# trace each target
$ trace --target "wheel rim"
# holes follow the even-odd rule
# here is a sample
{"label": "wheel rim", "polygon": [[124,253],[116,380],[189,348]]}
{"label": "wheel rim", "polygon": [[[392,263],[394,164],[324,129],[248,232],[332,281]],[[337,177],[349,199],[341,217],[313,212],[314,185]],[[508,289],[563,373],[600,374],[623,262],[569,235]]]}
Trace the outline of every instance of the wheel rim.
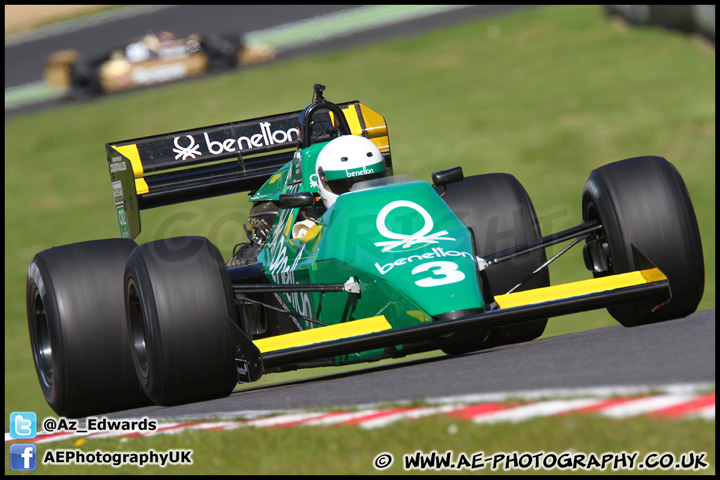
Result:
{"label": "wheel rim", "polygon": [[39,291],[35,289],[33,295],[33,315],[32,322],[34,335],[33,336],[33,350],[36,365],[45,389],[49,390],[53,383],[53,370],[52,347],[49,328],[44,304]]}
{"label": "wheel rim", "polygon": [[[613,262],[606,232],[604,228],[597,233],[597,234],[587,241],[584,250],[584,255],[586,263],[586,267],[595,274],[606,275],[613,272]],[[587,208],[587,220],[590,221],[598,220],[602,222],[595,204],[591,202]]]}
{"label": "wheel rim", "polygon": [[131,279],[128,284],[128,310],[130,334],[133,357],[137,363],[140,372],[143,377],[147,379],[149,374],[147,349],[145,340],[146,336],[145,325],[141,301],[135,284]]}

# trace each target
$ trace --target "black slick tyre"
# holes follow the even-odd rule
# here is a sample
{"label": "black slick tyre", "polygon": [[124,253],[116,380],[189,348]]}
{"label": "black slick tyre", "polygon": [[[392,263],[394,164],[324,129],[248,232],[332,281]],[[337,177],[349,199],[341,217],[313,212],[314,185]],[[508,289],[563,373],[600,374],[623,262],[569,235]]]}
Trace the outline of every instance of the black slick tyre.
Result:
{"label": "black slick tyre", "polygon": [[603,226],[601,233],[586,244],[585,255],[587,265],[597,277],[656,267],[662,271],[668,279],[672,298],[662,306],[645,302],[627,304],[608,308],[609,313],[624,326],[633,326],[684,317],[696,311],[704,290],[704,263],[699,228],[690,197],[681,175],[672,164],[662,157],[647,156],[633,158],[605,165],[593,171],[585,185],[582,198],[583,220],[600,220]]}
{"label": "black slick tyre", "polygon": [[135,375],[125,325],[123,286],[123,276],[126,260],[135,247],[135,242],[128,239],[109,239],[78,243],[52,248],[39,253],[35,256],[28,270],[26,295],[29,332],[34,361],[39,381],[47,403],[58,415],[66,417],[80,417],[148,405],[149,401],[142,391]]}
{"label": "black slick tyre", "polygon": [[148,243],[138,246],[129,257],[125,273],[125,293],[128,330],[130,334],[133,363],[142,389],[152,401],[160,405],[171,405],[218,398],[229,395],[238,382],[234,362],[234,349],[229,322],[237,323],[237,311],[234,304],[234,296],[227,271],[220,253],[212,243],[202,237],[178,237]]}
{"label": "black slick tyre", "polygon": [[[477,255],[481,257],[542,237],[534,207],[524,187],[512,174],[494,173],[467,177],[458,182],[447,185],[443,198],[464,224],[472,231]],[[485,272],[493,296],[506,293],[546,261],[544,249],[540,249],[491,266]],[[473,347],[463,348],[442,347],[446,353],[455,353],[532,340],[542,335],[548,319],[539,319],[519,326],[493,328],[486,339]],[[550,285],[548,269],[543,269],[515,291],[545,287]]]}

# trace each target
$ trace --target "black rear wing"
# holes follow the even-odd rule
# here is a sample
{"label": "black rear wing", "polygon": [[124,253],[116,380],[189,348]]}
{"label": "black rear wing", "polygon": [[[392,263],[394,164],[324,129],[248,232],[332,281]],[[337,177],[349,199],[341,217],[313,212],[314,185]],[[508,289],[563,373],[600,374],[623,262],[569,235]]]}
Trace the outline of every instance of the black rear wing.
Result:
{"label": "black rear wing", "polygon": [[[274,172],[291,161],[302,137],[299,122],[301,111],[294,112],[105,144],[121,237],[136,238],[141,230],[139,210],[234,193],[254,191],[264,184]],[[375,142],[384,156],[388,168],[392,173],[392,165],[387,127],[383,117],[358,101],[337,104],[342,111],[352,134],[365,136]],[[336,127],[336,120],[331,111],[321,111],[313,117],[313,143],[330,140],[328,129]]]}

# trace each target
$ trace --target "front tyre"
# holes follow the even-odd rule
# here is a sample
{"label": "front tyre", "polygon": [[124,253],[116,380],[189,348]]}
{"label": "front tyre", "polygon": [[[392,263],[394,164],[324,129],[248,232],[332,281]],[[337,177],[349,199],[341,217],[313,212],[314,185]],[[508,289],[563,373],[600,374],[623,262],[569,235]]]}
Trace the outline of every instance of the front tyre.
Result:
{"label": "front tyre", "polygon": [[[483,257],[542,237],[534,206],[524,187],[512,174],[494,173],[467,177],[460,182],[448,184],[443,198],[464,224],[472,231],[477,255]],[[533,252],[519,255],[507,261],[493,265],[485,270],[492,296],[506,293],[546,261],[544,248]],[[442,350],[448,353],[457,353],[532,340],[542,335],[548,320],[544,318],[517,326],[492,328],[486,340],[480,342],[474,341],[468,346],[463,344],[456,346],[445,345]],[[550,286],[549,272],[544,268],[520,287],[518,291]]]}
{"label": "front tyre", "polygon": [[704,265],[700,232],[690,197],[679,171],[663,157],[646,156],[628,159],[603,166],[592,172],[584,188],[582,203],[584,221],[599,220],[604,228],[597,237],[589,240],[585,248],[586,263],[596,277],[658,267],[669,280],[672,299],[659,308],[653,303],[642,302],[608,308],[609,313],[625,327],[684,317],[696,311],[704,290]]}
{"label": "front tyre", "polygon": [[47,403],[60,416],[79,417],[144,406],[150,403],[142,391],[135,375],[125,325],[123,286],[123,274],[127,258],[136,246],[134,241],[127,239],[107,239],[79,243],[52,248],[39,253],[35,256],[28,270],[26,296],[28,325],[34,361],[39,381]]}
{"label": "front tyre", "polygon": [[147,243],[137,247],[129,257],[125,273],[125,305],[134,367],[143,390],[152,401],[160,405],[170,405],[225,397],[231,393],[237,382],[229,320],[237,324],[237,315],[232,288],[221,254],[211,242],[202,237],[179,237]]}

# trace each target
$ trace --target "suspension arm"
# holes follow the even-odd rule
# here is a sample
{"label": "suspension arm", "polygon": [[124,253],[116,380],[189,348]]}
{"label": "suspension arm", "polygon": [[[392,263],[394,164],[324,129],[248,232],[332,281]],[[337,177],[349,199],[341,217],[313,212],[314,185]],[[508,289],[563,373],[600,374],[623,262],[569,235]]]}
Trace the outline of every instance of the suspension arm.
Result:
{"label": "suspension arm", "polygon": [[265,293],[267,292],[274,293],[297,292],[317,292],[321,293],[332,292],[337,292],[360,293],[360,286],[354,279],[350,278],[346,283],[319,284],[233,284],[233,289],[235,294]]}
{"label": "suspension arm", "polygon": [[519,245],[483,257],[486,262],[490,265],[508,260],[517,255],[527,253],[561,243],[570,239],[587,236],[596,231],[602,229],[602,224],[597,220],[585,222],[577,226]]}

